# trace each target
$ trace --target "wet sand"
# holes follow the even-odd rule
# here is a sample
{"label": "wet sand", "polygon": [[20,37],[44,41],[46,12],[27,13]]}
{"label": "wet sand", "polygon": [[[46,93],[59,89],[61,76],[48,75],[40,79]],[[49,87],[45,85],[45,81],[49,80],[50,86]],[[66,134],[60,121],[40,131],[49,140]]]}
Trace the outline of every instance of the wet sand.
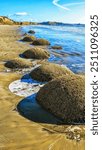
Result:
{"label": "wet sand", "polygon": [[[25,150],[84,150],[85,145],[84,136],[84,125],[79,126],[63,125],[49,124],[39,123],[32,121],[28,120],[28,119],[21,116],[17,110],[17,104],[23,100],[23,98],[14,94],[10,92],[9,88],[9,84],[16,80],[17,80],[21,79],[22,75],[21,73],[15,72],[8,72],[6,67],[5,69],[4,64],[4,62],[13,58],[19,57],[19,55],[30,47],[32,47],[28,44],[24,44],[20,42],[16,41],[20,39],[22,35],[19,31],[19,27],[17,26],[5,26],[7,25],[1,26],[0,24],[0,149],[3,150],[18,150],[16,149]],[[81,134],[81,140],[77,141],[73,136],[74,132],[69,132],[70,127],[73,130],[74,126],[75,128],[80,127],[82,131]]]}

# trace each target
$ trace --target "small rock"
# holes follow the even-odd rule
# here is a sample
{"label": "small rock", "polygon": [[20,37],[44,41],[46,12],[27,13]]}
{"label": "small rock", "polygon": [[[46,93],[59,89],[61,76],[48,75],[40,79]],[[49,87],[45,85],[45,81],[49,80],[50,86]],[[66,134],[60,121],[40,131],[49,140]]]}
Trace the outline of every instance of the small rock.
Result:
{"label": "small rock", "polygon": [[63,48],[60,46],[55,45],[55,46],[50,47],[53,49],[60,50]]}
{"label": "small rock", "polygon": [[28,33],[33,34],[35,34],[35,31],[33,30],[29,30]]}

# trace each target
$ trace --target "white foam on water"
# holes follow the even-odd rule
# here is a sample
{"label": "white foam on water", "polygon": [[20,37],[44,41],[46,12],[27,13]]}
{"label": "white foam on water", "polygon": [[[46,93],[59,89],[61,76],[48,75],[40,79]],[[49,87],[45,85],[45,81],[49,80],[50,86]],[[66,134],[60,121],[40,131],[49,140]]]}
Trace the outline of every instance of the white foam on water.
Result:
{"label": "white foam on water", "polygon": [[34,82],[32,83],[22,82],[21,80],[17,80],[13,82],[9,85],[9,90],[16,95],[23,97],[25,97],[29,96],[38,92],[43,85],[44,87],[44,84],[36,83],[36,80],[34,84]]}

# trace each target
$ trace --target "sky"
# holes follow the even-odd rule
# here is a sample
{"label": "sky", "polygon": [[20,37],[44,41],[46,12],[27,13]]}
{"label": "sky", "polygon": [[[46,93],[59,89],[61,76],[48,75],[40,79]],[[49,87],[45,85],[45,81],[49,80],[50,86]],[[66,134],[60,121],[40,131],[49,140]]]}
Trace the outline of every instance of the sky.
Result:
{"label": "sky", "polygon": [[85,21],[85,0],[0,0],[0,16],[7,16],[17,21],[33,21],[37,22],[50,21],[55,21],[67,23],[84,23]]}

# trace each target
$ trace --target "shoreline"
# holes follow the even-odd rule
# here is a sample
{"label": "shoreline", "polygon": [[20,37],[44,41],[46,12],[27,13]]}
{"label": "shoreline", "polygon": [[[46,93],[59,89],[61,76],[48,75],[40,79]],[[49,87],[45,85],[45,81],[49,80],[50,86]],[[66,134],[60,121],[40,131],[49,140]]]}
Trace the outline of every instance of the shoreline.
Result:
{"label": "shoreline", "polygon": [[[19,28],[19,26],[0,25],[0,41],[1,45],[0,50],[0,87],[1,91],[0,102],[0,128],[1,126],[0,133],[0,148],[3,148],[9,150],[14,149],[12,150],[20,149],[29,150],[34,148],[35,146],[35,150],[41,150],[39,149],[47,150],[51,148],[53,145],[53,149],[60,150],[58,149],[63,149],[63,145],[64,143],[66,149],[69,148],[74,150],[81,149],[79,150],[84,149],[85,143],[86,142],[82,139],[80,142],[76,142],[76,140],[71,140],[67,139],[65,131],[70,128],[78,127],[77,125],[75,126],[69,125],[65,126],[63,125],[61,126],[49,124],[36,123],[29,120],[23,117],[16,111],[16,107],[18,103],[22,100],[22,97],[16,95],[10,92],[8,87],[10,83],[16,80],[18,80],[23,76],[17,72],[5,72],[4,62],[13,58],[19,57],[19,54],[32,47],[30,45],[26,43],[27,44],[18,41],[22,36],[20,32],[18,34]],[[83,125],[78,126],[84,129],[84,125]]]}
{"label": "shoreline", "polygon": [[[51,46],[50,44],[49,50],[51,55],[51,58],[49,58],[49,61],[52,62],[59,64],[63,64],[69,68],[75,73],[83,74],[85,73],[84,56],[84,44],[83,39],[84,41],[84,35],[80,35],[80,31],[81,29],[75,28],[72,29],[68,27],[69,28],[56,27],[56,28],[53,26],[50,27],[50,26],[44,28],[43,25],[39,28],[38,24],[37,26],[25,26],[20,29],[26,32],[28,32],[30,29],[35,31],[35,34],[31,34],[34,35],[38,38],[44,38],[50,41]],[[54,48],[57,44],[58,48],[62,48],[59,50],[56,48]],[[82,34],[83,33],[84,31],[82,30]],[[57,35],[57,37],[55,36],[53,35]],[[73,31],[72,32],[72,33],[69,32]],[[68,45],[67,43],[68,41]]]}

